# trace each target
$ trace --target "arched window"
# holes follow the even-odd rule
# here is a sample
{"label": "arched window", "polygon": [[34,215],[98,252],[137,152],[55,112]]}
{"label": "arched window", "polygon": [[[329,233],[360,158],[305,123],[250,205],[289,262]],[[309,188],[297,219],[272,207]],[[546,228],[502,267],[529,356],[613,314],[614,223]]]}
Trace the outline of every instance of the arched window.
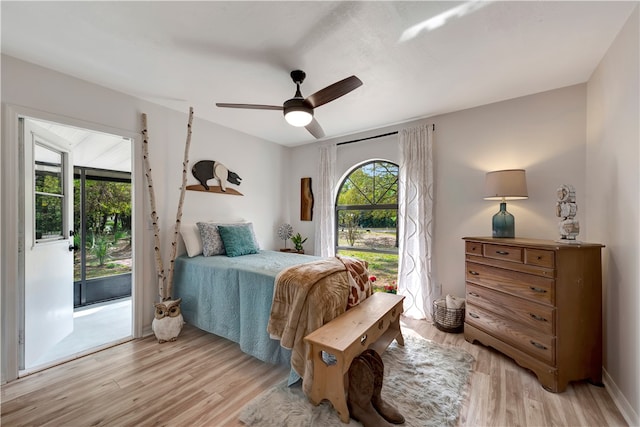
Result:
{"label": "arched window", "polygon": [[379,288],[394,287],[397,279],[398,249],[397,217],[398,207],[398,165],[389,161],[375,160],[359,165],[351,170],[341,184],[338,191],[335,205],[336,225],[336,253],[356,257],[368,261],[370,271],[377,279],[374,285]]}

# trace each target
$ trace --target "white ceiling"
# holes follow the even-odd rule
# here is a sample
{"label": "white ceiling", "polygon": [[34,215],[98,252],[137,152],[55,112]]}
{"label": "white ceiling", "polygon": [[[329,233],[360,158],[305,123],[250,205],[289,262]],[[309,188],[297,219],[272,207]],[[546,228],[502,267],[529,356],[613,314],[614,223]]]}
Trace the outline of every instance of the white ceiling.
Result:
{"label": "white ceiling", "polygon": [[3,53],[187,113],[192,105],[196,116],[280,144],[291,146],[315,141],[305,129],[288,126],[281,112],[216,108],[214,102],[280,105],[296,91],[288,72],[300,68],[308,74],[301,91],[306,96],[345,77],[356,75],[365,83],[362,87],[314,111],[328,138],[472,107],[587,81],[637,2],[588,1],[482,2],[419,1],[409,2],[269,2],[181,2],[55,2],[1,2]]}
{"label": "white ceiling", "polygon": [[39,120],[29,119],[30,124],[41,137],[47,138],[49,132],[58,137],[55,141],[72,152],[73,165],[97,169],[112,170],[126,172],[131,172],[132,145],[131,140],[120,136],[73,127]]}

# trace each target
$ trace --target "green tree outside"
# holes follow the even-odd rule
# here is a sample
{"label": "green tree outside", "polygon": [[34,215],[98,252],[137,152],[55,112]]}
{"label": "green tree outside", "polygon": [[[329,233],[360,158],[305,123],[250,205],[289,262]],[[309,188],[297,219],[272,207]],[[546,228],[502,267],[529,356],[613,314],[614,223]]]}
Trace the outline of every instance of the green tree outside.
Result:
{"label": "green tree outside", "polygon": [[[85,182],[85,198],[84,202],[86,223],[86,252],[87,256],[86,271],[86,279],[110,275],[131,272],[130,260],[131,256],[131,183],[91,179],[87,178]],[[81,230],[81,208],[80,179],[75,179],[74,184],[75,195],[74,200],[74,230]],[[75,280],[81,280],[81,274],[79,258],[81,251],[76,251]],[[79,232],[74,240],[79,245]]]}

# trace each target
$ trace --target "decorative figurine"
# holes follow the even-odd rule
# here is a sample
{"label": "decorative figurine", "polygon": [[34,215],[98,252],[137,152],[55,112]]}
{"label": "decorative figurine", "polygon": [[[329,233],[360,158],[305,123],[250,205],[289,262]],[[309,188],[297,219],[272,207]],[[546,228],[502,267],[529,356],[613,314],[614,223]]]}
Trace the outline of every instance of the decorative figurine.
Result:
{"label": "decorative figurine", "polygon": [[227,192],[226,183],[227,182],[240,186],[242,178],[235,173],[227,169],[222,163],[211,160],[203,160],[194,164],[192,168],[192,174],[200,183],[207,192],[210,189],[207,183],[208,180],[214,178],[218,180],[222,192]]}
{"label": "decorative figurine", "polygon": [[577,243],[576,238],[580,231],[579,221],[575,217],[577,213],[577,207],[575,193],[575,188],[571,185],[564,184],[560,187],[557,190],[556,216],[561,218],[558,227],[561,237],[559,241],[562,242]]}
{"label": "decorative figurine", "polygon": [[175,341],[180,333],[185,322],[184,322],[180,307],[181,297],[176,300],[169,300],[154,304],[155,310],[154,318],[152,321],[152,329],[159,343],[169,342]]}

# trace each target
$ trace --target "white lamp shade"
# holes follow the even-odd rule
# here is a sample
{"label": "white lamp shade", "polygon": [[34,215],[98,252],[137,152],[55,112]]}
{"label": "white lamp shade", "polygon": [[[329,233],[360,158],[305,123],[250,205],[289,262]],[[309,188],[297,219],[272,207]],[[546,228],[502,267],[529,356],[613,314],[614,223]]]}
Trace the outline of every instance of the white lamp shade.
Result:
{"label": "white lamp shade", "polygon": [[521,169],[510,169],[490,172],[486,173],[484,199],[487,200],[508,200],[527,199],[528,195],[526,181],[525,170]]}

